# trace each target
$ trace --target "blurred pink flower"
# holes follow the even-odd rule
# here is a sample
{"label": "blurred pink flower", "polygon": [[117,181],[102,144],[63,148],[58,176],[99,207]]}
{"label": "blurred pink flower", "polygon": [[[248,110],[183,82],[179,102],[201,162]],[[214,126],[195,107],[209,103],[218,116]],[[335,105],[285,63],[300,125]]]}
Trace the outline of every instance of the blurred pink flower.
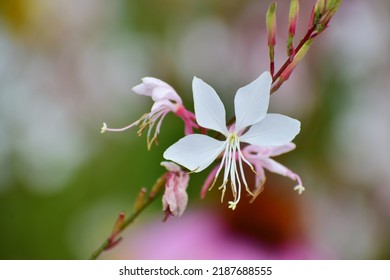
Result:
{"label": "blurred pink flower", "polygon": [[[222,216],[213,211],[202,210],[204,211],[189,212],[180,219],[173,220],[167,223],[160,223],[154,220],[138,228],[133,230],[130,236],[124,238],[124,246],[119,247],[110,253],[110,258],[119,259],[182,259],[204,259],[208,260],[217,259],[225,260],[232,259],[242,260],[249,259],[313,259],[326,258],[328,256],[305,241],[297,241],[291,238],[290,242],[277,247],[273,247],[265,241],[260,241],[242,233],[238,232],[232,228]],[[173,238],[174,242],[162,242],[162,240],[169,240]]]}

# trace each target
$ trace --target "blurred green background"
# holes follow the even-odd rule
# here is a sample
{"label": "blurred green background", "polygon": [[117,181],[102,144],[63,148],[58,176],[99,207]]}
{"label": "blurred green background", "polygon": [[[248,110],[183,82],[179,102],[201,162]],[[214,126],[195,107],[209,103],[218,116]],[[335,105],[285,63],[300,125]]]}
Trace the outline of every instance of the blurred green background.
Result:
{"label": "blurred green background", "polygon": [[[158,146],[147,152],[145,136],[136,137],[136,128],[123,133],[99,134],[103,121],[114,128],[130,124],[151,108],[151,100],[131,93],[131,89],[145,76],[157,77],[172,85],[182,97],[187,108],[192,108],[191,79],[196,75],[211,84],[221,96],[231,117],[235,91],[268,69],[268,54],[265,29],[265,13],[271,1],[249,0],[232,1],[214,0],[121,0],[115,1],[93,0],[0,0],[0,259],[85,259],[109,234],[117,215],[121,210],[130,211],[136,194],[142,186],[150,187],[165,170],[159,165],[164,150],[183,135],[183,123],[170,115],[164,120]],[[215,189],[202,201],[198,192],[208,172],[192,175],[189,188],[190,202],[183,217],[162,223],[161,201],[156,201],[126,233],[125,241],[102,258],[310,258],[377,259],[390,258],[390,93],[390,60],[390,3],[386,1],[345,1],[326,31],[317,38],[309,52],[288,81],[271,99],[270,111],[284,114],[301,120],[302,129],[295,141],[297,150],[275,159],[300,175],[307,190],[301,197],[293,192],[294,181],[269,174],[264,192],[252,205],[243,200],[236,211],[230,211],[219,199],[220,193]],[[284,62],[289,1],[281,0],[278,4],[278,31],[276,55],[276,68]],[[305,33],[313,1],[302,1],[297,40]]]}

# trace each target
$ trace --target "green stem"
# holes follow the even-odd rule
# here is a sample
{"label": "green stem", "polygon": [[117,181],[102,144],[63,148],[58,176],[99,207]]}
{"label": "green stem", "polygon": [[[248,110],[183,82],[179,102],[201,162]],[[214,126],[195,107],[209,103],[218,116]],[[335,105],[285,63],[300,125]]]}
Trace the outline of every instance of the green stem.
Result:
{"label": "green stem", "polygon": [[[165,183],[165,174],[160,177],[157,180],[153,186],[150,194],[143,204],[137,209],[135,209],[133,213],[128,217],[120,227],[117,234],[119,235],[121,233],[130,225],[131,225],[138,216],[154,201],[157,196],[158,192]],[[94,260],[98,258],[104,251],[110,249],[112,244],[112,240],[109,236],[99,247],[98,249],[94,251],[90,257],[90,260]]]}

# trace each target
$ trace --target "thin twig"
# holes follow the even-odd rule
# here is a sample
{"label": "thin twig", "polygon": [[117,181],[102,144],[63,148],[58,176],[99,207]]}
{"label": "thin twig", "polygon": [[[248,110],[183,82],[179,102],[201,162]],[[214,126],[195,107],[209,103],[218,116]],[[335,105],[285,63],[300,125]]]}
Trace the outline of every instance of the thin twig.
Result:
{"label": "thin twig", "polygon": [[[158,178],[156,182],[153,186],[151,190],[150,194],[143,204],[137,209],[135,209],[133,213],[127,218],[119,228],[117,232],[117,236],[118,235],[124,231],[130,224],[132,224],[137,217],[156,199],[158,192],[165,183],[165,174]],[[94,252],[90,257],[91,260],[97,259],[101,254],[103,252],[111,248],[116,244],[119,239],[113,243],[111,236],[110,236],[100,245],[98,249],[94,251]]]}

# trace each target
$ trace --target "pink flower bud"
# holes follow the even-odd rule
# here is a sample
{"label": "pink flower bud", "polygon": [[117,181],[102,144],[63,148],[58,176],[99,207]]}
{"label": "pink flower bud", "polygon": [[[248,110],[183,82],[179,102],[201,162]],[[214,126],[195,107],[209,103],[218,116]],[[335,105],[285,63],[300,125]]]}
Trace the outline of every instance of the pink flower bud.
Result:
{"label": "pink flower bud", "polygon": [[299,10],[299,1],[297,0],[292,0],[290,4],[289,19],[289,35],[293,37],[295,35],[297,22],[298,18]]}
{"label": "pink flower bud", "polygon": [[274,48],[276,44],[276,4],[274,1],[270,6],[267,12],[266,17],[266,25],[268,37],[269,54],[270,60],[270,72],[273,77],[274,73]]}
{"label": "pink flower bud", "polygon": [[275,46],[276,44],[276,7],[277,5],[274,1],[270,6],[267,12],[266,17],[266,24],[268,36],[268,45],[271,46]]}

